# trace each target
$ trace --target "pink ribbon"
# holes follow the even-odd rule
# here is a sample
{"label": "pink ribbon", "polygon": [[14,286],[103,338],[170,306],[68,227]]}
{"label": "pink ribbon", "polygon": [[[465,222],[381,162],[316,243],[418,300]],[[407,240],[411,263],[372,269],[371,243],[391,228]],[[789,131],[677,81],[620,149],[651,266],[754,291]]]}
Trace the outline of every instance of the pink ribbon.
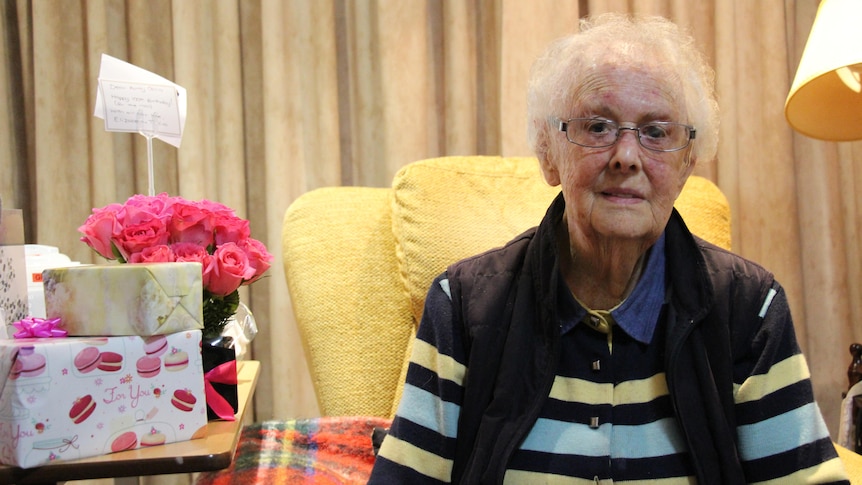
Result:
{"label": "pink ribbon", "polygon": [[222,396],[218,393],[212,385],[213,383],[237,385],[237,376],[236,361],[233,360],[219,365],[204,374],[206,403],[213,411],[217,415],[222,419],[229,421],[234,421],[235,417],[232,405]]}
{"label": "pink ribbon", "polygon": [[62,329],[56,328],[62,319],[58,318],[46,319],[34,317],[28,317],[17,322],[13,322],[13,326],[19,330],[12,336],[17,339],[28,338],[62,338],[67,336],[67,332]]}

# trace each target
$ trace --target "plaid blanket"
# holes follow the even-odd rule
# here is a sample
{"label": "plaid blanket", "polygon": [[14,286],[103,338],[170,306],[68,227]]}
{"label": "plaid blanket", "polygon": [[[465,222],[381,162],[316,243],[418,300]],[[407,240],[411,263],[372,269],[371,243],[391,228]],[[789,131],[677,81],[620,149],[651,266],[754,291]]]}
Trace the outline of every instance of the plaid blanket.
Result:
{"label": "plaid blanket", "polygon": [[329,484],[366,484],[374,461],[372,438],[375,427],[389,427],[390,420],[368,417],[340,417],[282,421],[267,421],[247,426],[242,433],[234,460],[228,468],[214,472],[201,473],[197,481],[198,485],[304,483]]}

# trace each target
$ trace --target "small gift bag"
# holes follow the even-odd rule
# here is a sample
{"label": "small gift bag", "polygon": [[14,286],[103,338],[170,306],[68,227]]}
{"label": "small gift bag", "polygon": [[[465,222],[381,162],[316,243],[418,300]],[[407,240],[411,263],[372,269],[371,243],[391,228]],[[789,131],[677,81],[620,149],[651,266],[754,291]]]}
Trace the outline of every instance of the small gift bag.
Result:
{"label": "small gift bag", "polygon": [[207,415],[209,420],[216,420],[220,419],[233,421],[238,410],[237,377],[236,356],[233,346],[233,338],[225,336],[205,337],[202,342],[201,352],[202,356],[207,407]]}

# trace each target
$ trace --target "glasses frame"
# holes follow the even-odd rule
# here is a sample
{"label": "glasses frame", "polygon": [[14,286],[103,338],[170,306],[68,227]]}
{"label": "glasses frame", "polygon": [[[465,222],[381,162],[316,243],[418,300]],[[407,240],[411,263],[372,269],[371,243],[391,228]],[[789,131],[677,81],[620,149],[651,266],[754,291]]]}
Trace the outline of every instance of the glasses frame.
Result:
{"label": "glasses frame", "polygon": [[[630,130],[635,132],[639,145],[648,150],[661,153],[668,153],[682,150],[690,146],[692,141],[696,138],[696,128],[692,126],[681,123],[660,121],[655,121],[632,127],[626,126],[622,126],[619,122],[602,118],[572,118],[565,120],[558,118],[554,118],[553,120],[558,130],[564,133],[568,142],[580,146],[587,148],[605,148],[615,145],[619,140],[622,135],[623,130]],[[611,123],[616,126],[616,135],[612,142],[602,145],[586,145],[572,140],[568,132],[568,125],[576,121],[600,121]],[[673,125],[683,127],[688,130],[688,137],[685,144],[678,148],[664,150],[645,146],[641,138],[642,136],[641,130],[643,127],[656,125],[663,126]]]}

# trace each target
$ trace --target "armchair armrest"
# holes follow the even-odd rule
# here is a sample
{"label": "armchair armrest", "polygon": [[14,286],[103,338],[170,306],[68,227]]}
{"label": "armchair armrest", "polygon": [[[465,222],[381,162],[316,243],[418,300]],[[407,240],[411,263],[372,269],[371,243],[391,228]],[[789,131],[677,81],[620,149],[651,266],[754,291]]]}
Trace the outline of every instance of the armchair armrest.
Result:
{"label": "armchair armrest", "polygon": [[851,484],[862,484],[862,456],[836,443],[835,444],[835,448],[839,456],[843,463]]}

